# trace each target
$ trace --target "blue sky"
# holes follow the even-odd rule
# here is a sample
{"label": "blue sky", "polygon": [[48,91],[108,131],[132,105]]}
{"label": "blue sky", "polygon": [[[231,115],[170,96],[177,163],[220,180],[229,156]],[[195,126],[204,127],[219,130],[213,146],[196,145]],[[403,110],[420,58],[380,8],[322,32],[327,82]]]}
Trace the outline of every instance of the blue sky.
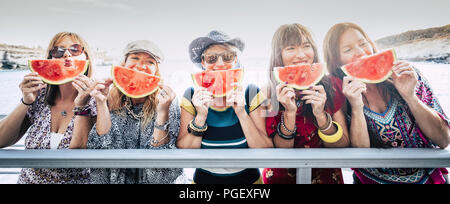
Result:
{"label": "blue sky", "polygon": [[46,47],[49,41],[55,33],[62,31],[72,31],[81,34],[91,46],[119,53],[126,43],[138,39],[150,39],[160,46],[168,60],[175,59],[188,60],[187,48],[190,42],[195,38],[206,34],[212,29],[222,30],[234,36],[240,36],[247,44],[244,56],[251,58],[269,57],[272,34],[282,24],[297,22],[311,28],[317,42],[321,46],[323,38],[328,29],[336,23],[349,21],[356,23],[363,27],[374,40],[382,37],[407,31],[450,24],[450,0],[338,0],[223,0],[219,1],[203,0],[167,0],[161,1],[130,0],[126,1],[110,0],[19,0],[10,1],[0,0],[0,43],[16,44]]}

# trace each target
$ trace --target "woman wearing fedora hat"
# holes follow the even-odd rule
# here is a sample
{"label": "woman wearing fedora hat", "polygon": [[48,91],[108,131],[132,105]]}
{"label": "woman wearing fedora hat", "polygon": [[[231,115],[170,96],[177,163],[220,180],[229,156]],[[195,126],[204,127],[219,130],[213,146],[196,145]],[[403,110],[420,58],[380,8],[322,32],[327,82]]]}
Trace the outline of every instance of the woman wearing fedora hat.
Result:
{"label": "woman wearing fedora hat", "polygon": [[[146,97],[140,98],[130,98],[125,95],[115,86],[109,88],[112,83],[112,79],[106,79],[97,83],[95,88],[90,94],[96,100],[98,113],[97,118],[97,122],[90,132],[88,138],[79,138],[79,148],[98,149],[173,149],[178,135],[179,127],[180,109],[175,94],[170,87],[164,85],[160,85],[160,90]],[[91,169],[91,183],[133,184],[148,183],[154,183],[165,184],[174,183],[177,178],[182,174],[182,169]],[[132,42],[127,45],[124,51],[124,57],[121,66],[132,68],[145,67],[149,67],[158,76],[160,76],[159,65],[163,60],[163,55],[159,48],[151,42],[142,40]]]}
{"label": "woman wearing fedora hat", "polygon": [[[267,136],[265,129],[265,120],[260,105],[266,99],[255,85],[248,85],[244,92],[242,85],[238,85],[238,88],[225,97],[213,97],[212,94],[205,89],[201,88],[195,90],[192,87],[187,89],[183,96],[181,106],[181,113],[180,132],[177,144],[178,148],[200,148],[204,149],[219,148],[268,148],[273,147],[272,141]],[[232,69],[240,66],[238,55],[244,48],[244,43],[238,38],[233,39],[221,32],[217,31],[212,31],[205,37],[201,37],[196,39],[190,44],[189,51],[192,62],[200,68],[204,70],[217,70]],[[194,183],[203,184],[243,184],[262,183],[259,170],[257,169],[246,169],[202,168],[196,170],[194,174]]]}

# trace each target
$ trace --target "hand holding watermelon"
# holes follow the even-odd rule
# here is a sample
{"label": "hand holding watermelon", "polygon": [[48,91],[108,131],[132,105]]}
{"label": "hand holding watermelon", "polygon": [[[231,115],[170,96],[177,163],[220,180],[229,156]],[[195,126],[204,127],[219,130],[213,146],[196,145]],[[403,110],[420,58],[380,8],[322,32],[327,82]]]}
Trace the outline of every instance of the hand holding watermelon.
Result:
{"label": "hand holding watermelon", "polygon": [[74,87],[78,92],[78,94],[74,101],[75,105],[79,107],[82,106],[86,105],[89,99],[91,91],[95,88],[96,82],[88,77],[82,74],[80,74],[80,75],[76,77],[72,83]]}
{"label": "hand holding watermelon", "polygon": [[[200,87],[199,88],[195,90],[192,100],[192,102],[196,110],[197,114],[196,118],[199,119],[203,120],[204,119],[205,121],[208,113],[208,110],[211,105],[213,101],[213,94],[206,89],[207,88]],[[196,123],[198,124],[196,125],[202,125],[200,124]]]}
{"label": "hand holding watermelon", "polygon": [[392,71],[395,73],[392,77],[393,79],[393,83],[400,95],[407,101],[410,99],[414,99],[415,95],[415,86],[416,88],[418,82],[418,78],[417,74],[410,64],[408,62],[402,61],[398,61],[400,62],[395,63],[393,69],[392,67]]}
{"label": "hand holding watermelon", "polygon": [[366,92],[367,88],[366,89],[366,84],[360,80],[355,79],[352,77],[347,76],[343,78],[343,84],[342,88],[343,93],[349,102],[352,108],[354,109],[358,108],[363,109],[364,105],[362,94]]}
{"label": "hand holding watermelon", "polygon": [[21,89],[23,96],[23,102],[29,104],[33,103],[36,99],[38,94],[41,89],[46,87],[46,85],[38,75],[37,73],[31,73],[26,75],[25,76],[23,80],[19,85],[20,90]]}
{"label": "hand holding watermelon", "polygon": [[233,83],[232,86],[237,86],[237,88],[235,89],[227,96],[226,103],[231,105],[233,108],[236,114],[240,113],[245,112],[245,94],[243,90],[243,87],[237,83]]}
{"label": "hand holding watermelon", "polygon": [[96,99],[97,104],[103,103],[107,101],[107,97],[109,92],[109,88],[113,81],[111,78],[107,78],[98,82],[94,89],[90,92],[90,95]]}
{"label": "hand holding watermelon", "polygon": [[291,112],[296,113],[297,111],[297,107],[295,99],[295,92],[293,88],[290,87],[289,88],[287,83],[281,83],[277,85],[276,89],[276,93],[277,99],[285,109],[286,112]]}
{"label": "hand holding watermelon", "polygon": [[160,88],[161,90],[157,96],[158,102],[158,104],[156,110],[158,115],[162,115],[170,113],[169,112],[169,108],[173,100],[175,99],[176,95],[174,91],[168,86],[164,85],[160,85]]}
{"label": "hand holding watermelon", "polygon": [[308,89],[309,90],[304,90],[301,92],[304,96],[300,99],[305,100],[305,104],[311,104],[313,113],[316,118],[323,117],[325,114],[325,105],[327,100],[327,96],[324,87],[321,85],[316,85],[318,86],[313,86]]}

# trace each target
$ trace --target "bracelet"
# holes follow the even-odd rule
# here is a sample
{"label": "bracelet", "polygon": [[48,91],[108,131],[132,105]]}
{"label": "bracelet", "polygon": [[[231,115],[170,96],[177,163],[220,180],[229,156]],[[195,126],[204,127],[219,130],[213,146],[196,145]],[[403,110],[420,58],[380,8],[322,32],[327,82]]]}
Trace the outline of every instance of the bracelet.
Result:
{"label": "bracelet", "polygon": [[332,122],[332,118],[331,115],[327,112],[325,112],[325,113],[327,117],[327,124],[325,128],[319,127],[318,126],[316,118],[314,116],[315,125],[318,129],[322,131],[326,131],[330,128],[331,128],[333,120]]}
{"label": "bracelet", "polygon": [[281,124],[280,122],[277,126],[277,132],[279,136],[283,139],[287,140],[291,140],[295,138],[296,134],[295,133],[290,135],[284,135],[280,129]]}
{"label": "bracelet", "polygon": [[335,125],[336,125],[337,129],[336,133],[335,133],[332,135],[326,135],[320,130],[318,130],[318,134],[319,136],[324,142],[329,143],[334,143],[338,141],[342,138],[343,134],[343,130],[341,126],[337,123],[335,121],[331,122]]}
{"label": "bracelet", "polygon": [[75,116],[89,116],[91,112],[90,106],[88,105],[86,105],[82,107],[74,107],[73,112]]}
{"label": "bracelet", "polygon": [[165,125],[161,125],[157,124],[156,120],[155,119],[154,126],[155,128],[163,131],[167,131],[168,129],[169,121],[167,121],[163,124]]}
{"label": "bracelet", "polygon": [[192,126],[197,129],[206,131],[207,127],[207,124],[206,121],[204,125],[200,127],[195,124],[195,121],[196,117],[194,117],[194,118],[191,122]]}
{"label": "bracelet", "polygon": [[189,127],[193,130],[197,131],[198,132],[203,132],[207,131],[208,126],[207,126],[206,122],[205,125],[203,127],[199,128],[199,127],[195,125],[195,121],[194,120],[196,119],[194,119],[189,123]]}
{"label": "bracelet", "polygon": [[155,139],[153,135],[152,135],[150,143],[152,147],[153,146],[154,148],[155,145],[160,143],[160,141],[162,141],[168,137],[169,135],[169,133],[167,133],[165,137],[160,139],[160,140]]}
{"label": "bracelet", "polygon": [[296,134],[297,132],[297,127],[298,126],[294,125],[294,130],[292,131],[288,129],[285,125],[284,120],[284,111],[283,114],[281,116],[281,124],[284,130],[292,135],[292,134]]}
{"label": "bracelet", "polygon": [[187,129],[189,134],[191,134],[195,136],[202,137],[206,134],[206,130],[204,131],[198,131],[193,128],[191,122],[189,125],[188,123]]}
{"label": "bracelet", "polygon": [[22,104],[26,105],[27,106],[31,106],[34,102],[30,104],[25,103],[22,97],[21,100]]}

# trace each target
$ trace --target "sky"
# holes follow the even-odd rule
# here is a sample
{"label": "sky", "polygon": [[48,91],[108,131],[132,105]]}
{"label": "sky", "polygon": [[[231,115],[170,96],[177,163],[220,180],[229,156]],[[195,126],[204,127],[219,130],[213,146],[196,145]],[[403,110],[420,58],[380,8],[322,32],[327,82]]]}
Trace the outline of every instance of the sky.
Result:
{"label": "sky", "polygon": [[124,0],[0,0],[0,43],[33,46],[41,46],[46,48],[51,38],[60,31],[69,31],[78,33],[86,40],[91,47],[98,48],[116,53],[120,53],[127,43],[134,40],[145,39],[155,42],[163,51],[167,60],[188,60],[188,46],[191,41],[200,36],[204,36],[210,31],[214,29],[220,30],[232,36],[238,36],[246,42],[246,48],[242,56],[246,58],[266,58],[270,55],[271,39],[277,28],[282,24],[299,23],[304,25],[312,31],[317,44],[321,47],[324,36],[332,25],[342,22],[352,22],[361,26],[373,40],[411,30],[422,29],[450,24],[450,0],[288,0],[223,0],[219,1],[207,0]]}

